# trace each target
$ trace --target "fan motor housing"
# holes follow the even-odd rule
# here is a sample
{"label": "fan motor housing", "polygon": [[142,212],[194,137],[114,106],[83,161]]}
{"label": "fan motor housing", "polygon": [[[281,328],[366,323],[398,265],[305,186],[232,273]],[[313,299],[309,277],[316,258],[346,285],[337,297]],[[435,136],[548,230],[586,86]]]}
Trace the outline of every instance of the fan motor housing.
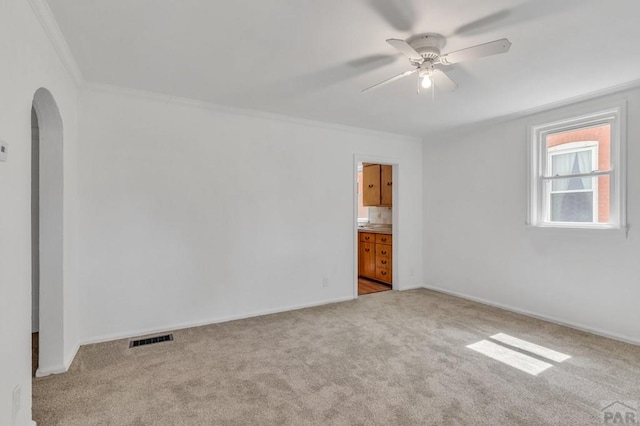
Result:
{"label": "fan motor housing", "polygon": [[441,54],[441,50],[444,46],[446,42],[445,38],[442,35],[434,33],[423,33],[410,37],[406,42],[413,48],[425,59],[435,60],[439,58]]}

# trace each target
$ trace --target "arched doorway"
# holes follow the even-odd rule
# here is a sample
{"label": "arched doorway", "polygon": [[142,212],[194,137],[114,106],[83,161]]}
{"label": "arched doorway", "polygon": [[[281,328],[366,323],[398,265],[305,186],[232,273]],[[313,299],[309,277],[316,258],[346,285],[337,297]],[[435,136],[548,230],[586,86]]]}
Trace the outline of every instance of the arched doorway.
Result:
{"label": "arched doorway", "polygon": [[32,105],[32,254],[32,331],[38,330],[38,376],[45,375],[59,371],[63,365],[64,338],[63,333],[63,199],[63,133],[62,120],[56,103],[51,93],[47,89],[41,88],[35,92]]}

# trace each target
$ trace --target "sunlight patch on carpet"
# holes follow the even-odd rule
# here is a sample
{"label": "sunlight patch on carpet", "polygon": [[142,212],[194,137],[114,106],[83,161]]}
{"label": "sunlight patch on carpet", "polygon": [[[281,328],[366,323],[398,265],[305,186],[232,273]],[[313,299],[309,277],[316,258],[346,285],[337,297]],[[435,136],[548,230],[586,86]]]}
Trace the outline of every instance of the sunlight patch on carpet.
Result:
{"label": "sunlight patch on carpet", "polygon": [[492,339],[508,345],[548,359],[557,362],[562,362],[572,357],[571,356],[564,354],[530,342],[502,333],[498,333],[490,337]]}
{"label": "sunlight patch on carpet", "polygon": [[536,376],[553,365],[527,355],[486,340],[481,341],[467,346],[468,348],[515,368],[532,375]]}

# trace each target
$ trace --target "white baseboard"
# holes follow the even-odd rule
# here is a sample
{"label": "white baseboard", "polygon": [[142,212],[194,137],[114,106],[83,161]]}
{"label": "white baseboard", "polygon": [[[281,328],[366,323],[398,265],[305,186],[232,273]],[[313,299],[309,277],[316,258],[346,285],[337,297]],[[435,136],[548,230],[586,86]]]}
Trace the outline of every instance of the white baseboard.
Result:
{"label": "white baseboard", "polygon": [[509,311],[537,319],[553,323],[589,333],[627,343],[636,345],[640,345],[640,340],[635,339],[630,337],[573,322],[549,316],[536,313],[495,302],[480,298],[428,285],[422,285],[423,288],[456,297]]}
{"label": "white baseboard", "polygon": [[425,288],[423,284],[407,284],[402,286],[397,290],[401,291],[414,290],[414,289]]}
{"label": "white baseboard", "polygon": [[68,367],[64,365],[60,365],[51,367],[45,369],[39,368],[36,371],[35,377],[39,378],[48,376],[52,374],[58,374],[65,373],[68,371]]}
{"label": "white baseboard", "polygon": [[82,340],[81,345],[93,344],[122,339],[172,331],[182,329],[226,322],[266,315],[285,312],[347,301],[355,299],[352,295],[344,297],[317,302],[289,306],[281,308],[256,311],[250,313],[203,320],[186,322],[154,328],[140,329],[119,333],[115,333],[93,337]]}
{"label": "white baseboard", "polygon": [[66,373],[69,369],[80,347],[80,344],[76,344],[72,350],[67,356],[63,364],[45,369],[38,368],[36,372],[36,378],[44,377],[53,374],[59,374]]}
{"label": "white baseboard", "polygon": [[[339,298],[305,304],[293,305],[281,308],[256,311],[246,314],[229,316],[196,321],[191,321],[160,327],[134,330],[120,333],[116,333],[89,338],[76,345],[65,361],[64,365],[44,370],[37,369],[36,377],[42,377],[52,374],[64,373],[69,369],[81,345],[100,343],[109,341],[165,332],[237,320],[307,308],[353,300],[353,295]],[[400,291],[412,290],[422,288],[442,293],[527,316],[609,338],[636,345],[640,345],[640,341],[633,338],[584,325],[521,309],[484,299],[433,286],[420,284],[409,284],[402,287]]]}
{"label": "white baseboard", "polygon": [[79,350],[81,344],[77,343],[72,350],[68,355],[64,362],[64,365],[66,369],[67,372]]}

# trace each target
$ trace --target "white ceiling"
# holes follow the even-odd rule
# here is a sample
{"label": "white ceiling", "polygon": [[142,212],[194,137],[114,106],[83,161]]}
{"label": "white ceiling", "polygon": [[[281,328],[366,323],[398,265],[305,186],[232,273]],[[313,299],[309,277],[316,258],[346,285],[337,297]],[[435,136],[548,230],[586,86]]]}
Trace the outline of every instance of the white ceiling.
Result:
{"label": "white ceiling", "polygon": [[[212,102],[218,104],[411,135],[424,135],[531,109],[638,79],[640,67],[640,1],[634,0],[216,0],[49,0],[49,5],[87,82],[101,83]],[[449,74],[461,87],[453,93],[437,93],[434,102],[428,94],[415,95],[416,81],[410,77],[365,94],[359,90],[410,68],[407,60],[397,55],[393,48],[385,43],[385,38],[404,38],[420,32],[437,32],[449,37],[444,53],[507,36],[513,44],[510,53],[452,66]]]}

